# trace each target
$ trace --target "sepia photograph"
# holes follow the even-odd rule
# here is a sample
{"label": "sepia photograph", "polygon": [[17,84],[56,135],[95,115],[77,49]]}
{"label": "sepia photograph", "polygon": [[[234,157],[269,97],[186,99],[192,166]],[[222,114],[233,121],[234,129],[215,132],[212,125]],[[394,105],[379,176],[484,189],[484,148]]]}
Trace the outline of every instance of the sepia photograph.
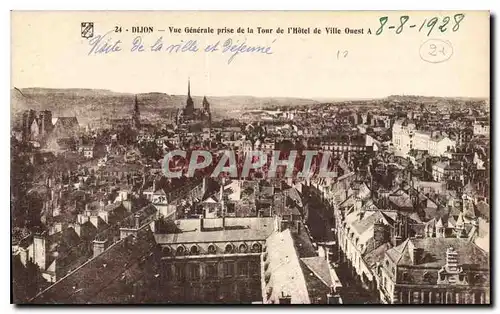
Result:
{"label": "sepia photograph", "polygon": [[11,11],[10,155],[10,229],[11,304],[220,304],[277,305],[306,304],[340,306],[354,304],[491,305],[490,209],[491,205],[490,11]]}

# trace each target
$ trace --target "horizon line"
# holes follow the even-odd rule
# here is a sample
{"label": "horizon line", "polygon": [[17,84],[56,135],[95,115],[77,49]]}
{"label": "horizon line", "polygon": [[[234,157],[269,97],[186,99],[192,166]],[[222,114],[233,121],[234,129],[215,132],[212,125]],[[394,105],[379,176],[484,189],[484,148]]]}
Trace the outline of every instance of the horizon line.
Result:
{"label": "horizon line", "polygon": [[[489,100],[491,96],[451,96],[433,95],[411,94],[394,94],[382,96],[364,97],[358,97],[348,96],[342,97],[320,96],[313,97],[297,96],[257,96],[245,94],[217,95],[211,95],[207,94],[203,95],[195,95],[191,94],[192,97],[242,97],[265,98],[283,98],[294,99],[311,100],[315,101],[324,100],[378,100],[391,97],[391,96],[408,97],[425,97],[448,98],[452,99],[455,98],[482,99]],[[22,89],[59,90],[88,90],[105,91],[120,94],[131,95],[150,94],[155,93],[176,96],[187,96],[187,94],[177,94],[158,91],[136,92],[126,92],[103,88],[79,87],[65,87],[61,88],[53,87],[41,87],[37,86],[23,87],[11,86],[11,92],[16,89],[21,92]]]}

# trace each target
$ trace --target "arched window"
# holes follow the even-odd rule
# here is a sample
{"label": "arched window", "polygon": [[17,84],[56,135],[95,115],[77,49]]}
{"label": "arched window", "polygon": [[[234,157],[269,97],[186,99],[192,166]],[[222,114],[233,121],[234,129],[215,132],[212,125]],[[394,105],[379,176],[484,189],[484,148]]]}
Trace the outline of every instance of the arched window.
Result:
{"label": "arched window", "polygon": [[245,253],[247,250],[247,245],[244,243],[243,243],[239,245],[239,252],[241,253]]}
{"label": "arched window", "polygon": [[191,245],[190,252],[192,255],[196,255],[199,254],[199,247],[197,245],[193,245],[192,247]]}
{"label": "arched window", "polygon": [[252,251],[258,253],[260,253],[262,250],[262,245],[259,243],[254,243],[252,246]]}
{"label": "arched window", "polygon": [[229,243],[227,245],[226,243],[225,249],[225,253],[232,253],[234,249],[234,248],[233,244]]}
{"label": "arched window", "polygon": [[208,253],[211,254],[216,254],[216,246],[214,244],[210,244],[208,247]]}
{"label": "arched window", "polygon": [[184,255],[185,251],[185,250],[184,246],[181,245],[177,247],[176,251],[176,255],[180,256]]}
{"label": "arched window", "polygon": [[403,272],[402,275],[402,281],[406,281],[405,282],[409,281],[410,278],[408,273],[407,272]]}
{"label": "arched window", "polygon": [[171,254],[171,250],[170,247],[166,246],[162,248],[162,251],[164,255],[169,255]]}

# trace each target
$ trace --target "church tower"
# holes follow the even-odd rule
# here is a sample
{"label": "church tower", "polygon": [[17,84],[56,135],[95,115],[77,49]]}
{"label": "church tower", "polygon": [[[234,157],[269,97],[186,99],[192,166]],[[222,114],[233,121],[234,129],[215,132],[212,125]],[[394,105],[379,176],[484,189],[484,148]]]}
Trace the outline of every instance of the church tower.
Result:
{"label": "church tower", "polygon": [[186,104],[185,113],[188,117],[191,117],[193,115],[194,111],[194,103],[191,97],[190,92],[190,81],[188,78],[188,92]]}
{"label": "church tower", "polygon": [[137,95],[135,95],[134,105],[133,118],[132,116],[133,124],[134,128],[139,129],[140,127],[140,111],[139,111]]}

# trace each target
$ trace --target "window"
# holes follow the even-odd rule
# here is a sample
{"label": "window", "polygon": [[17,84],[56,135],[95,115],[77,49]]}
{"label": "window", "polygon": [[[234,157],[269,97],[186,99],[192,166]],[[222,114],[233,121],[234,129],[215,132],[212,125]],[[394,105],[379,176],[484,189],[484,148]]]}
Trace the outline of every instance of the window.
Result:
{"label": "window", "polygon": [[193,255],[197,255],[199,253],[199,249],[197,245],[193,245],[192,247],[191,245],[190,252]]}
{"label": "window", "polygon": [[255,262],[251,262],[250,265],[250,275],[256,275],[260,274],[260,270],[259,263]]}
{"label": "window", "polygon": [[190,278],[193,280],[199,280],[200,276],[200,269],[199,264],[190,264],[189,267]]}
{"label": "window", "polygon": [[234,276],[234,262],[225,262],[223,265],[224,272],[224,276],[226,277],[230,277]]}
{"label": "window", "polygon": [[164,255],[169,255],[171,254],[171,250],[170,247],[166,246],[167,247],[164,247],[163,246],[162,251]]}
{"label": "window", "polygon": [[233,245],[229,243],[225,246],[225,253],[232,253],[233,251]]}
{"label": "window", "polygon": [[214,244],[210,244],[208,247],[208,253],[211,254],[216,254],[216,248]]}
{"label": "window", "polygon": [[164,269],[164,278],[167,280],[171,280],[173,279],[172,272],[172,265],[170,264],[165,264]]}
{"label": "window", "polygon": [[239,252],[241,253],[245,253],[247,250],[247,245],[243,243],[241,244],[240,244],[239,248]]}
{"label": "window", "polygon": [[184,281],[185,275],[185,270],[184,265],[176,264],[178,265],[175,265],[176,280],[179,281]]}
{"label": "window", "polygon": [[207,264],[206,267],[206,271],[207,279],[215,279],[217,276],[217,265],[215,264]]}
{"label": "window", "polygon": [[248,274],[248,263],[246,262],[239,262],[237,266],[238,266],[238,275],[241,276],[247,276]]}
{"label": "window", "polygon": [[262,251],[262,247],[260,243],[254,243],[252,246],[253,253],[254,252],[260,252]]}
{"label": "window", "polygon": [[178,246],[176,250],[176,255],[180,256],[184,255],[185,251],[185,248],[181,245],[182,246]]}

